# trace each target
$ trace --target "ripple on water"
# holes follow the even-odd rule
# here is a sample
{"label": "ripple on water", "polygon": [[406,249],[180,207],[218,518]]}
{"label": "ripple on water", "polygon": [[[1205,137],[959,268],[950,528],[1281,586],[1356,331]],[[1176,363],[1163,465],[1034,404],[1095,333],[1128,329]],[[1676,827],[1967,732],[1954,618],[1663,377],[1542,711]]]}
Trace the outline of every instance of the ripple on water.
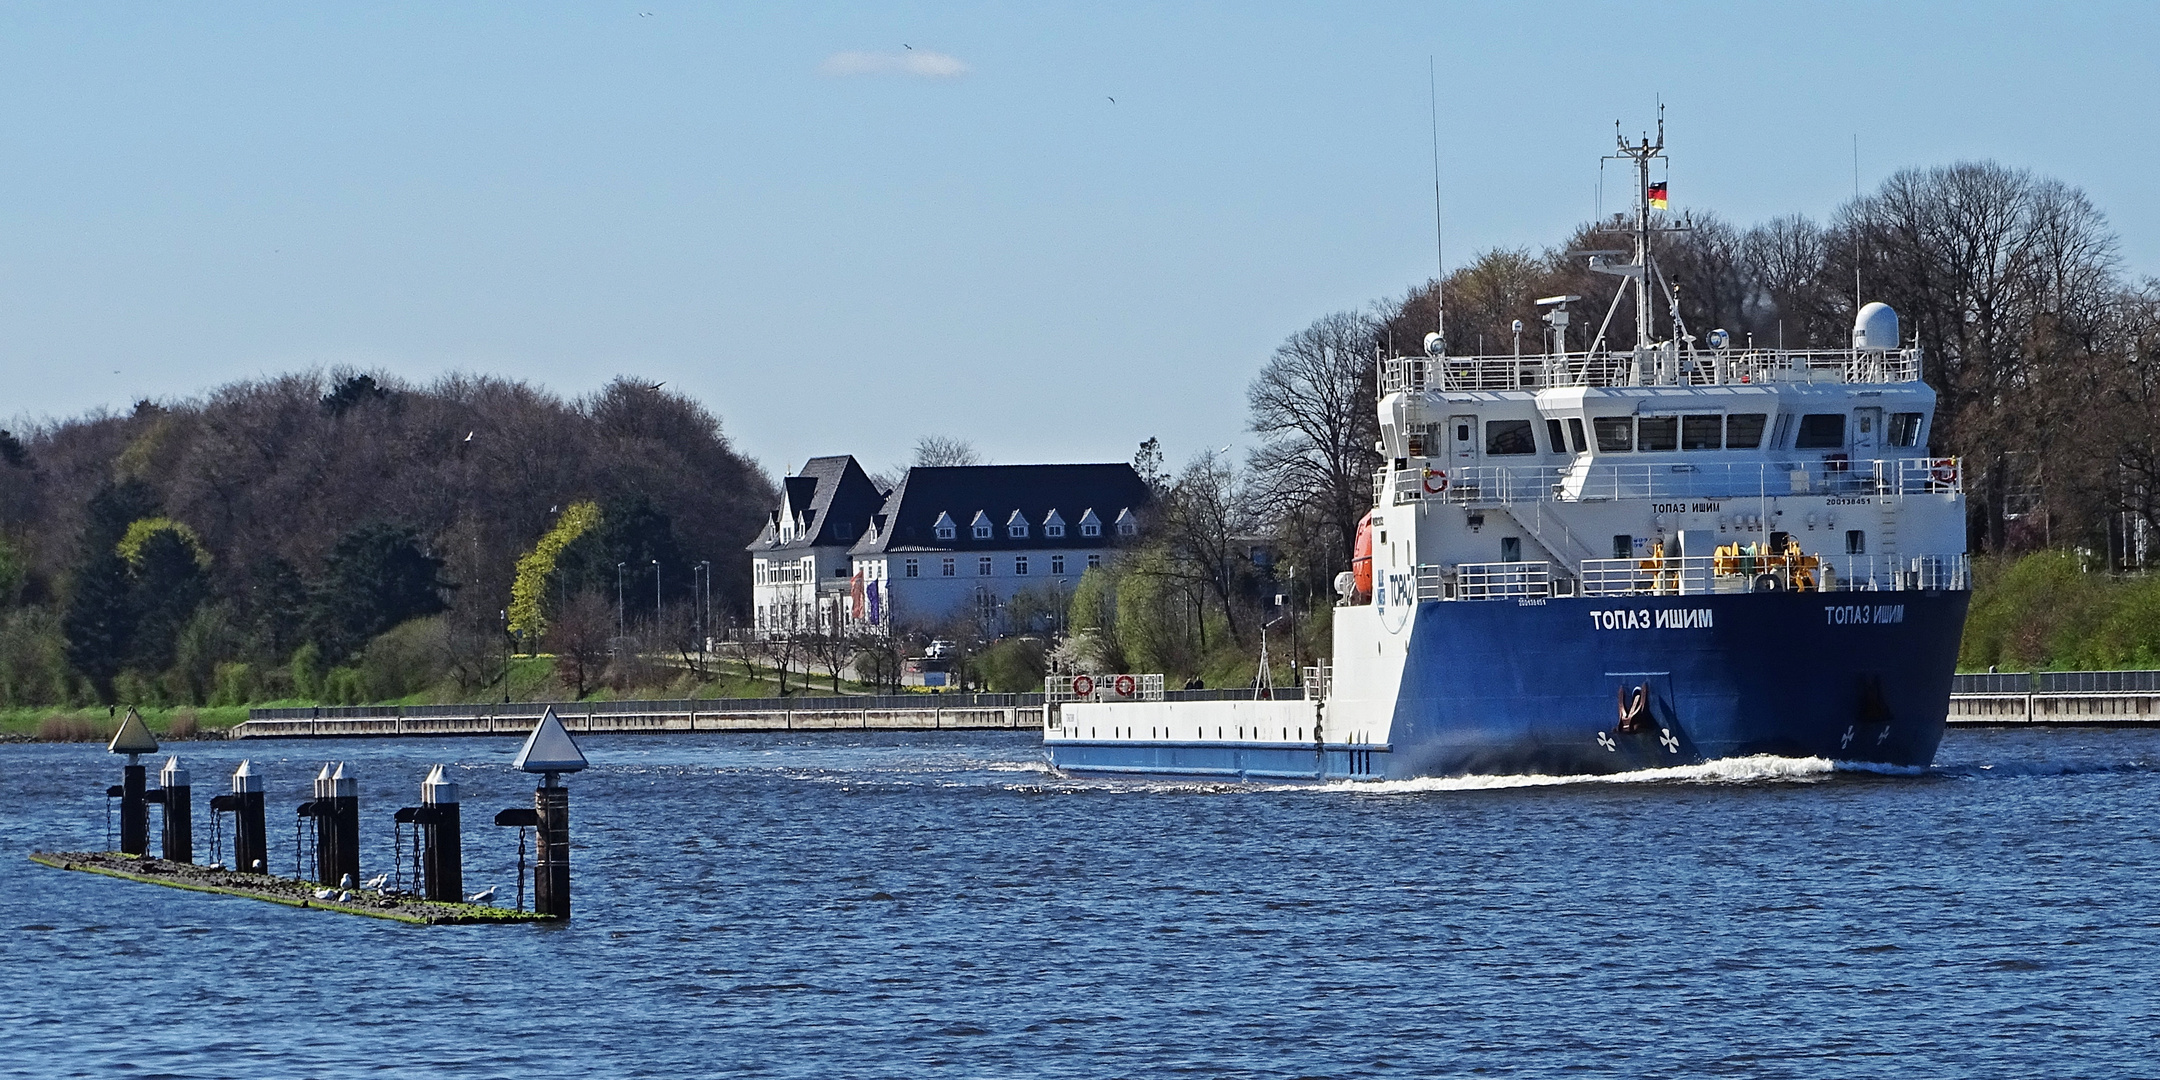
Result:
{"label": "ripple on water", "polygon": [[[1287,787],[1076,780],[1054,774],[1026,732],[589,738],[594,768],[571,779],[577,916],[565,927],[409,928],[31,868],[25,852],[100,844],[111,759],[94,747],[0,746],[0,843],[14,867],[0,883],[0,1013],[15,1019],[1,1072],[355,1076],[392,1070],[509,1076],[544,1068],[627,1075],[1320,1075],[2099,1074],[2141,1055],[2160,1010],[2149,974],[2160,965],[2160,922],[2149,914],[2160,849],[2160,731],[1953,730],[1932,769],[1888,770],[1816,759],[1738,758],[1679,769],[1594,777],[1488,777]],[[345,760],[362,783],[364,866],[391,866],[388,810],[411,802],[427,765],[451,762],[466,798],[466,887],[515,894],[516,832],[486,825],[496,809],[531,804],[531,786],[493,741],[201,745],[187,755],[197,776],[221,776],[246,751],[270,775],[275,807],[298,802],[321,760]],[[160,1007],[155,1045],[113,1020],[113,986]]]}

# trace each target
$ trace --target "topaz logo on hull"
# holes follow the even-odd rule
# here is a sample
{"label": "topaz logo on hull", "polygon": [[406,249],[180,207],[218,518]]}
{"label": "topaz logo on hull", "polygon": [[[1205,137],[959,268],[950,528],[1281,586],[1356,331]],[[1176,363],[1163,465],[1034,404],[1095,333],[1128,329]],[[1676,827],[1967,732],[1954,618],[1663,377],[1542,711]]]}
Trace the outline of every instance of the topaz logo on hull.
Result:
{"label": "topaz logo on hull", "polygon": [[1887,605],[1832,605],[1825,608],[1826,625],[1885,625],[1902,623],[1906,607],[1901,604]]}
{"label": "topaz logo on hull", "polygon": [[1589,612],[1595,630],[1704,629],[1713,628],[1713,610],[1705,608],[1686,609],[1628,609],[1594,610]]}

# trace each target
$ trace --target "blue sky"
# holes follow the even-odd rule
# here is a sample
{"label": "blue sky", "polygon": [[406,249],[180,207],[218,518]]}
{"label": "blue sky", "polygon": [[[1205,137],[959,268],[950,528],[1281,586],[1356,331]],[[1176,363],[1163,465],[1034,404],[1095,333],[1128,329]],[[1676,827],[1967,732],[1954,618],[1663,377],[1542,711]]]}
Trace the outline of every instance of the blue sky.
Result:
{"label": "blue sky", "polygon": [[1747,223],[1786,212],[1824,216],[1851,193],[1854,134],[1864,186],[1901,167],[1988,157],[2080,185],[2113,220],[2131,273],[2160,274],[2160,149],[2148,130],[2160,104],[2160,6],[1562,4],[688,6],[642,0],[624,4],[192,5],[9,4],[0,19],[0,418],[59,417],[147,397],[184,398],[235,378],[335,364],[380,367],[416,380],[459,369],[522,377],[574,396],[625,372],[665,381],[712,407],[740,448],[778,472],[818,453],[855,452],[874,468],[901,460],[920,434],[961,435],[997,461],[1116,460],[1158,435],[1173,459],[1246,439],[1243,387],[1277,342],[1318,315],[1400,293],[1433,272],[1427,56],[1438,61],[1449,259],[1498,245],[1544,245],[1590,214],[1614,119],[1640,131],[1666,101],[1674,203]]}

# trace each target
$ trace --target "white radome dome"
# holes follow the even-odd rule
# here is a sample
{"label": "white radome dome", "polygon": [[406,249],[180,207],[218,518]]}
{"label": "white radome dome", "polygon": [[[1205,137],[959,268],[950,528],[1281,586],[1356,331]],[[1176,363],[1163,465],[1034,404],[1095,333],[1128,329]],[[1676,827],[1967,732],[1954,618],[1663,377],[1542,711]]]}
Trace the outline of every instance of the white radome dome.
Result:
{"label": "white radome dome", "polygon": [[1899,315],[1889,305],[1879,302],[1871,302],[1860,308],[1853,329],[1853,348],[1865,351],[1894,351],[1900,347]]}

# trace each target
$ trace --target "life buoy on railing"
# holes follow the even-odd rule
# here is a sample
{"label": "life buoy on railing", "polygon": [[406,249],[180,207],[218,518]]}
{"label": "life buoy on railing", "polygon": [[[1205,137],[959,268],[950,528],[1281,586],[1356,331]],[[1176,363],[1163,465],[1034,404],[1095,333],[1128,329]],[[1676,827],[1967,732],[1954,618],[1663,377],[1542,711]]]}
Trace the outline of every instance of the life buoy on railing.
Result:
{"label": "life buoy on railing", "polygon": [[1958,470],[1956,460],[1949,458],[1936,460],[1933,465],[1931,476],[1933,481],[1938,485],[1954,486],[1958,480]]}
{"label": "life buoy on railing", "polygon": [[1448,477],[1444,470],[1425,468],[1423,472],[1423,490],[1428,494],[1442,494],[1448,486]]}
{"label": "life buoy on railing", "polygon": [[1128,674],[1117,676],[1113,685],[1116,693],[1122,697],[1129,697],[1133,696],[1136,684],[1132,676]]}
{"label": "life buoy on railing", "polygon": [[1084,698],[1092,696],[1096,684],[1091,676],[1083,674],[1075,677],[1072,681],[1072,690],[1075,697]]}

